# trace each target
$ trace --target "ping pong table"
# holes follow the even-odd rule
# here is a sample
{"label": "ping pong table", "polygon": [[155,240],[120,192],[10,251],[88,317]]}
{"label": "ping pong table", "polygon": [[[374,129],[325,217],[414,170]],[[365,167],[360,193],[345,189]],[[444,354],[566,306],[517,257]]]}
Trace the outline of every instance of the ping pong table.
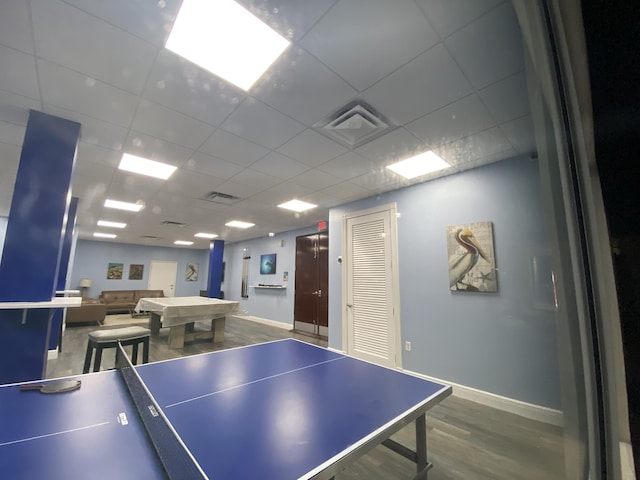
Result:
{"label": "ping pong table", "polygon": [[[81,375],[81,389],[52,395],[20,390],[21,384],[0,385],[0,468],[3,478],[92,479],[143,479],[164,478],[246,480],[329,479],[380,442],[417,462],[417,478],[426,478],[428,468],[426,438],[425,412],[451,393],[451,387],[349,357],[336,352],[293,339],[287,339],[170,360]],[[416,422],[416,452],[386,439],[412,421]]]}

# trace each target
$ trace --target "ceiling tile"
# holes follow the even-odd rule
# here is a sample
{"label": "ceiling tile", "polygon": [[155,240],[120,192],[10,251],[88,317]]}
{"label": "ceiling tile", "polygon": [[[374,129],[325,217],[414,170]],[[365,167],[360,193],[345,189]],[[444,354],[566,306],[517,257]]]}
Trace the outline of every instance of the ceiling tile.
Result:
{"label": "ceiling tile", "polygon": [[297,185],[301,185],[312,191],[320,190],[336,184],[342,182],[342,180],[334,176],[316,169],[312,169],[289,180]]}
{"label": "ceiling tile", "polygon": [[161,50],[150,74],[143,96],[150,100],[197,119],[209,124],[217,126],[227,117],[246,95],[239,89],[167,50]]}
{"label": "ceiling tile", "polygon": [[304,2],[285,0],[262,0],[258,2],[254,0],[238,0],[238,2],[281,35],[290,40],[299,40],[335,2],[335,0],[315,0],[311,2]]}
{"label": "ceiling tile", "polygon": [[238,165],[248,166],[268,153],[269,149],[220,129],[218,129],[211,135],[201,147],[200,150],[209,155],[229,161]]}
{"label": "ceiling tile", "polygon": [[366,197],[370,195],[370,191],[352,182],[348,181],[333,185],[321,191],[321,193],[326,193],[334,197],[347,201]]}
{"label": "ceiling tile", "polygon": [[136,113],[134,120],[131,125],[133,129],[167,141],[193,149],[197,149],[214,131],[213,127],[193,118],[146,100],[141,100]]}
{"label": "ceiling tile", "polygon": [[40,98],[37,82],[36,66],[32,56],[4,46],[0,46],[0,64],[3,68],[0,68],[0,83],[2,89],[11,93],[36,99]]}
{"label": "ceiling tile", "polygon": [[221,129],[268,148],[275,149],[285,143],[303,130],[304,126],[263,103],[248,97],[229,118],[222,124]]}
{"label": "ceiling tile", "polygon": [[527,116],[502,124],[499,128],[504,134],[517,153],[524,154],[531,154],[537,151],[534,133],[534,127],[532,121],[531,116],[527,115]]}
{"label": "ceiling tile", "polygon": [[521,117],[528,114],[530,110],[528,98],[526,81],[524,71],[495,83],[479,91],[479,95],[497,123],[501,123]]}
{"label": "ceiling tile", "polygon": [[305,164],[312,166],[320,165],[348,151],[346,148],[316,132],[310,129],[307,129],[277,149],[281,153],[296,159]]}
{"label": "ceiling tile", "polygon": [[73,4],[82,10],[89,13],[134,35],[158,46],[163,45],[170,31],[181,4],[181,0],[142,1],[122,0],[110,0],[106,2],[91,0],[65,0],[68,4]]}
{"label": "ceiling tile", "polygon": [[67,110],[58,106],[45,104],[45,113],[76,122],[81,124],[80,141],[96,145],[118,151],[122,150],[127,134],[127,129],[121,126],[112,124],[93,118],[89,116]]}
{"label": "ceiling tile", "polygon": [[438,154],[449,163],[454,166],[461,164],[468,163],[496,154],[501,155],[505,152],[513,150],[512,146],[501,131],[497,128],[492,128],[487,130],[462,139],[434,150]]}
{"label": "ceiling tile", "polygon": [[26,127],[22,125],[17,125],[10,123],[0,121],[0,142],[3,143],[21,147],[23,143],[24,136],[26,131]]}
{"label": "ceiling tile", "polygon": [[32,37],[33,32],[29,18],[29,4],[28,0],[12,0],[2,4],[3,13],[0,17],[0,44],[16,49],[32,55],[34,51]]}
{"label": "ceiling tile", "polygon": [[197,151],[187,162],[185,162],[182,169],[186,171],[205,173],[221,179],[230,179],[235,175],[242,171],[242,167],[237,164],[226,161]]}
{"label": "ceiling tile", "polygon": [[399,128],[356,149],[357,153],[371,161],[375,165],[381,166],[398,161],[425,150],[425,145],[415,136],[403,128]]}
{"label": "ceiling tile", "polygon": [[262,191],[267,189],[282,182],[282,179],[258,171],[251,168],[248,168],[243,170],[233,177],[232,177],[231,181],[237,183],[254,187],[256,187],[257,191]]}
{"label": "ceiling tile", "polygon": [[[41,101],[31,98],[14,94],[9,92],[0,90],[0,120],[12,124],[26,126],[28,121],[29,114],[29,110],[41,110]],[[2,86],[1,81],[0,86]]]}
{"label": "ceiling tile", "polygon": [[288,179],[300,174],[310,169],[308,165],[299,162],[276,152],[271,152],[263,158],[252,164],[251,168],[264,173],[283,179]]}
{"label": "ceiling tile", "polygon": [[318,169],[339,178],[346,180],[366,173],[370,171],[373,165],[371,161],[354,152],[349,152],[319,166]]}
{"label": "ceiling tile", "polygon": [[443,39],[458,30],[488,11],[505,0],[415,0],[427,16],[430,22]]}
{"label": "ceiling tile", "polygon": [[472,94],[460,100],[435,111],[406,125],[406,129],[418,137],[429,147],[451,142],[460,138],[468,136],[493,126],[495,122],[476,94]]}
{"label": "ceiling tile", "polygon": [[[36,48],[39,57],[112,85],[134,93],[140,93],[157,52],[158,48],[99,19],[65,3],[52,0],[32,0],[32,17],[34,25]],[[112,51],[118,51],[118,56],[111,55]]]}
{"label": "ceiling tile", "polygon": [[40,82],[44,102],[111,123],[124,126],[129,126],[133,118],[138,101],[137,97],[132,94],[76,72],[66,69],[45,61],[39,60],[38,67],[41,83]]}
{"label": "ceiling tile", "polygon": [[521,34],[511,3],[506,2],[448,38],[445,42],[447,47],[475,88],[482,88],[506,77],[522,71],[524,67]]}
{"label": "ceiling tile", "polygon": [[464,76],[457,64],[442,45],[438,45],[369,88],[364,94],[364,98],[375,108],[385,116],[400,124],[407,123],[463,97],[472,92],[468,81]]}
{"label": "ceiling tile", "polygon": [[[79,165],[83,165],[86,161],[92,166],[96,164],[107,166],[112,170],[118,167],[122,154],[123,153],[96,145],[83,142],[79,142],[77,152],[75,168],[77,171]],[[106,178],[101,176],[95,178]]]}
{"label": "ceiling tile", "polygon": [[167,163],[175,166],[179,166],[185,163],[194,154],[194,150],[192,149],[132,130],[130,130],[129,134],[122,148],[122,153],[128,153],[164,163]]}
{"label": "ceiling tile", "polygon": [[390,2],[386,0],[343,0],[338,2],[313,28],[300,42],[302,46],[357,89],[363,91],[379,80],[437,43],[438,37],[414,2]]}
{"label": "ceiling tile", "polygon": [[308,126],[312,125],[334,111],[344,106],[348,101],[356,96],[358,92],[324,65],[300,48],[290,47],[283,55],[258,82],[252,90],[254,96],[277,110]]}

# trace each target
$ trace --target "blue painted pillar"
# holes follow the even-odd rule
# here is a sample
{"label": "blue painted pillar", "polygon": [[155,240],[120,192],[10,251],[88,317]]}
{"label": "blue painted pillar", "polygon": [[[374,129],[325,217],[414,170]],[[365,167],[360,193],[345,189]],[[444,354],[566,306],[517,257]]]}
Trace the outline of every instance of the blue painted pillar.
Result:
{"label": "blue painted pillar", "polygon": [[[78,202],[78,197],[72,197],[69,208],[64,227],[64,231],[62,245],[56,290],[66,290],[67,276],[73,240],[73,234],[75,226]],[[51,327],[51,331],[48,350],[55,350],[60,345],[60,336],[62,332],[62,327],[64,312],[62,309],[56,309],[54,313]]]}
{"label": "blue painted pillar", "polygon": [[[80,133],[80,124],[31,110],[24,139],[6,232],[5,241],[0,264],[0,302],[27,302],[50,301],[55,294],[62,251],[63,229],[70,202],[70,187],[76,151]],[[47,350],[53,309],[0,309],[0,384],[42,378],[46,362]]]}
{"label": "blue painted pillar", "polygon": [[209,266],[208,273],[207,296],[210,298],[220,298],[223,262],[224,245],[224,241],[220,240],[212,240],[210,243]]}

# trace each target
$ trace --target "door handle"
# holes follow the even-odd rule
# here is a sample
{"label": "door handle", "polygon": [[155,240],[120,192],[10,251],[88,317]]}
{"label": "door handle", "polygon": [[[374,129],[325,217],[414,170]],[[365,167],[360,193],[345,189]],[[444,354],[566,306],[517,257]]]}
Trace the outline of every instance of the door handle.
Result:
{"label": "door handle", "polygon": [[310,295],[317,295],[315,296],[321,297],[322,295],[322,290],[318,290],[310,293],[312,294]]}

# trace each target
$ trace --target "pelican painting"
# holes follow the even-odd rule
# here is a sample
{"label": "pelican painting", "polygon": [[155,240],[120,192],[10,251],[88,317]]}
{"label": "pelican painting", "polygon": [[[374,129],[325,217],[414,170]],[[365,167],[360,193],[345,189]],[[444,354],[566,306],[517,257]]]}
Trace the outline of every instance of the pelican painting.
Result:
{"label": "pelican painting", "polygon": [[449,285],[451,290],[456,291],[491,292],[497,292],[497,287],[493,243],[492,222],[477,222],[470,224],[460,225],[447,228],[447,239],[449,259]]}

